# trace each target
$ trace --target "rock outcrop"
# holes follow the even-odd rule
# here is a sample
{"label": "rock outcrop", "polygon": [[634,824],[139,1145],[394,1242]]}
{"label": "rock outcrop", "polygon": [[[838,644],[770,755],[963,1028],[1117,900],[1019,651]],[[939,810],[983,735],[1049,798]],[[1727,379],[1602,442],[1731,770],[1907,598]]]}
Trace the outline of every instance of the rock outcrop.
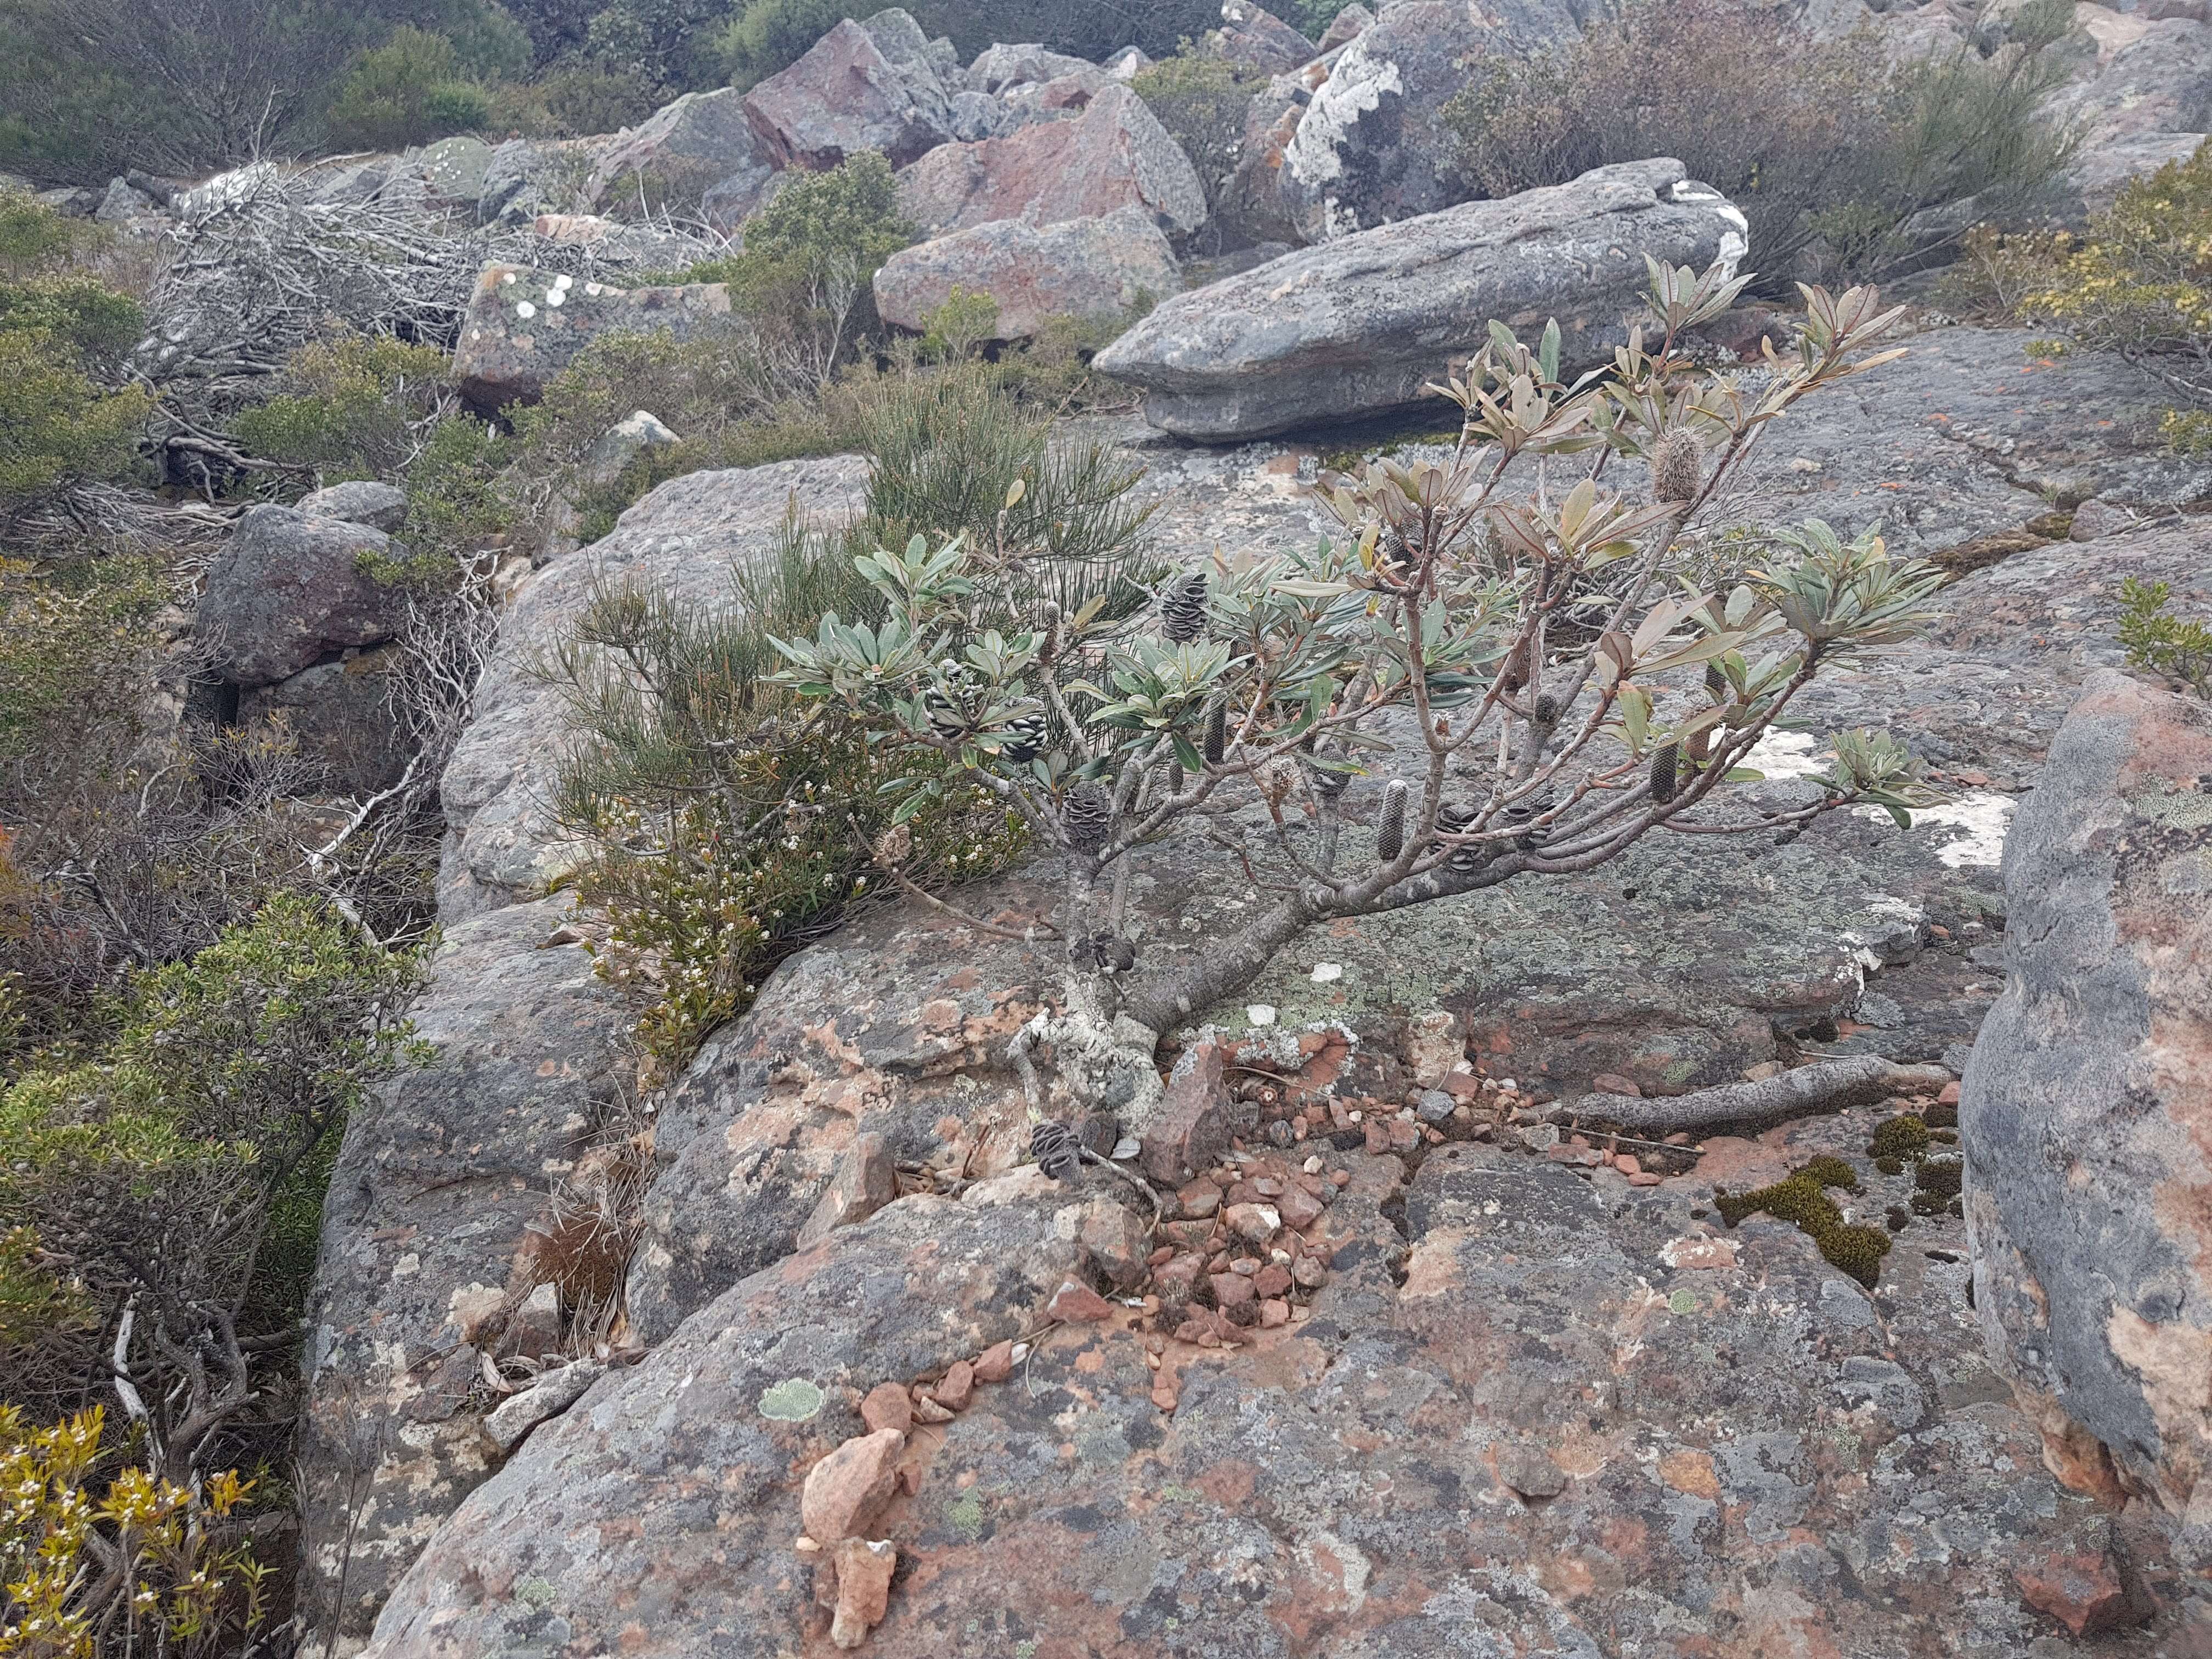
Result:
{"label": "rock outcrop", "polygon": [[465,397],[477,409],[491,411],[511,403],[535,401],[549,381],[594,339],[609,333],[667,331],[678,340],[744,325],[732,315],[726,289],[720,283],[625,289],[526,266],[495,264],[485,267],[477,282],[461,325],[453,369]]}
{"label": "rock outcrop", "polygon": [[2212,707],[2106,672],[2094,678],[2052,744],[2041,780],[2017,812],[2003,861],[2009,912],[2006,989],[1990,1015],[1966,1071],[1960,1113],[1978,1314],[1993,1357],[2046,1436],[2046,1462],[2067,1482],[2105,1498],[2142,1493],[2199,1530],[2207,1565],[2212,1565]]}
{"label": "rock outcrop", "polygon": [[999,307],[994,339],[1010,340],[1033,336],[1052,318],[1114,319],[1181,291],[1182,277],[1170,244],[1144,209],[1127,206],[1103,217],[1067,220],[1038,227],[1023,220],[995,221],[915,245],[890,257],[872,280],[878,315],[887,325],[919,331],[956,289],[991,298]]}
{"label": "rock outcrop", "polygon": [[380,642],[392,636],[396,619],[395,595],[362,568],[365,562],[395,559],[398,551],[383,532],[371,526],[276,506],[252,507],[239,520],[210,570],[197,612],[197,630],[215,675],[233,684],[251,689],[289,678],[328,656]]}
{"label": "rock outcrop", "polygon": [[757,193],[775,170],[775,163],[763,154],[750,122],[743,95],[732,88],[687,94],[663,107],[634,130],[627,131],[602,151],[583,194],[586,206],[616,205],[642,192],[650,205],[682,207],[700,202],[709,189],[735,183]]}
{"label": "rock outcrop", "polygon": [[824,171],[861,150],[879,150],[897,167],[952,138],[951,101],[910,16],[895,9],[861,23],[842,20],[799,60],[744,94],[744,107],[762,155],[777,167]]}
{"label": "rock outcrop", "polygon": [[1745,253],[1742,216],[1711,189],[1686,179],[1680,162],[1663,159],[1599,168],[1567,185],[1449,209],[1297,252],[1226,281],[1171,299],[1098,356],[1097,369],[1144,390],[1147,420],[1176,434],[1219,442],[1375,413],[1413,402],[1449,360],[1479,348],[1493,318],[1531,336],[1555,316],[1563,328],[1562,367],[1572,369],[1608,360],[1648,283],[1645,256],[1694,267],[1734,263]]}
{"label": "rock outcrop", "polygon": [[901,209],[929,236],[994,221],[1026,218],[1037,224],[1104,216],[1127,205],[1142,207],[1170,235],[1188,234],[1204,224],[1207,215],[1204,191],[1188,157],[1136,94],[1116,82],[1088,99],[1076,119],[1039,121],[1006,137],[941,146],[900,173]]}

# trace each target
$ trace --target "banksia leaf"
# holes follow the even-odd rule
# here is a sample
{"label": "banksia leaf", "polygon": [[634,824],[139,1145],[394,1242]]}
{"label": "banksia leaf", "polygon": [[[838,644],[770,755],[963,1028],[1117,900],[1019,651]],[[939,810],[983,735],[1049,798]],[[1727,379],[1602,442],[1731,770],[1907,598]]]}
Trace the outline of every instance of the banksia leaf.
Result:
{"label": "banksia leaf", "polygon": [[1070,791],[1061,811],[1062,827],[1071,850],[1084,854],[1096,854],[1104,848],[1112,817],[1112,801],[1104,787],[1096,781],[1080,783]]}
{"label": "banksia leaf", "polygon": [[1649,776],[1653,799],[1662,804],[1670,802],[1677,793],[1679,744],[1671,742],[1658,748],[1650,762]]}
{"label": "banksia leaf", "polygon": [[1403,850],[1406,813],[1408,791],[1404,781],[1394,780],[1385,788],[1377,832],[1377,854],[1385,864],[1395,860]]}
{"label": "banksia leaf", "polygon": [[1206,704],[1202,754],[1208,765],[1220,764],[1225,752],[1227,734],[1227,708],[1225,698],[1218,695]]}
{"label": "banksia leaf", "polygon": [[1206,630],[1209,590],[1208,579],[1203,572],[1192,572],[1173,579],[1162,592],[1158,605],[1163,634],[1172,642],[1183,643],[1203,637]]}
{"label": "banksia leaf", "polygon": [[1704,449],[1695,434],[1685,428],[1675,428],[1663,434],[1649,455],[1656,497],[1662,501],[1686,504],[1696,500],[1703,486]]}

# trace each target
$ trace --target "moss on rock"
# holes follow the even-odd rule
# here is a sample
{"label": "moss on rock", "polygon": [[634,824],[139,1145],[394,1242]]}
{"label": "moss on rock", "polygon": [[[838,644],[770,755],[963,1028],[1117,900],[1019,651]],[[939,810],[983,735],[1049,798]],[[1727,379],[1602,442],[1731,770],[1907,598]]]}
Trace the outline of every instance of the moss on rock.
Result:
{"label": "moss on rock", "polygon": [[1764,1212],[1778,1219],[1791,1222],[1816,1243],[1824,1258],[1871,1290],[1877,1280],[1881,1258],[1892,1249],[1892,1240],[1883,1229],[1849,1224],[1825,1189],[1832,1186],[1856,1191],[1858,1184],[1855,1172],[1839,1158],[1824,1155],[1814,1158],[1782,1182],[1737,1195],[1716,1188],[1715,1204],[1731,1228],[1751,1213]]}

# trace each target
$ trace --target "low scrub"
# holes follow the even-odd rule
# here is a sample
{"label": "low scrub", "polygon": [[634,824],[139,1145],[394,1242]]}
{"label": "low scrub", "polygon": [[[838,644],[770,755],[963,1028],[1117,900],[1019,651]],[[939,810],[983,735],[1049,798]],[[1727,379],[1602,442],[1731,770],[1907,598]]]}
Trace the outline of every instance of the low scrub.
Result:
{"label": "low scrub", "polygon": [[1569,180],[1595,167],[1668,155],[1729,197],[1747,216],[1753,259],[1771,286],[1830,275],[1863,276],[1934,252],[1911,220],[1923,210],[1974,197],[1982,217],[1999,217],[2031,199],[2056,177],[2069,155],[2069,139],[2037,112],[2067,70],[2051,48],[2067,29],[2073,8],[2057,0],[2033,0],[2013,15],[2010,40],[1986,60],[1968,46],[1917,63],[1893,65],[1867,32],[1823,43],[1808,39],[1783,9],[1744,0],[1632,0],[1568,47],[1484,73],[1444,106],[1468,194],[1492,198]]}

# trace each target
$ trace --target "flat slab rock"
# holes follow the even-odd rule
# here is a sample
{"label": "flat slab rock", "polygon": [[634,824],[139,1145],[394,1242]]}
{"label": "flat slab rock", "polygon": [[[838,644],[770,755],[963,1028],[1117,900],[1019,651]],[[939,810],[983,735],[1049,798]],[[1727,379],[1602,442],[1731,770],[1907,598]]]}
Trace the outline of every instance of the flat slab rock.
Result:
{"label": "flat slab rock", "polygon": [[[2088,1652],[2022,1602],[2014,1566],[2099,1540],[2166,1601],[2154,1624],[2101,1637],[2093,1651],[2142,1659],[2185,1650],[2189,1590],[2153,1535],[2108,1522],[2040,1468],[2035,1436],[1983,1373],[1940,1370],[1929,1340],[1962,1341],[1922,1313],[1895,1322],[1790,1228],[1747,1221],[1722,1266],[1670,1266],[1706,1233],[1710,1186],[1687,1176],[1651,1189],[1477,1146],[1437,1151],[1402,1190],[1396,1160],[1350,1155],[1353,1182],[1327,1218],[1338,1265],[1308,1318],[1223,1352],[1173,1345],[1154,1371],[1130,1312],[1053,1333],[1006,1382],[978,1388],[966,1412],[908,1448],[919,1492],[896,1497],[875,1528],[899,1549],[901,1572],[868,1650],[896,1659],[1067,1653],[1370,1659],[1407,1655],[2071,1654]],[[441,1529],[378,1623],[374,1659],[468,1659],[495,1651],[768,1656],[825,1650],[812,1556],[793,1547],[805,1470],[854,1432],[861,1392],[1015,1328],[1028,1282],[992,1252],[1033,1260],[1058,1227],[1043,1212],[910,1200],[731,1291],[656,1353],[544,1427]],[[1964,1273],[1938,1261],[1915,1296],[1963,1325]],[[775,1420],[818,1393],[818,1417]]]}

